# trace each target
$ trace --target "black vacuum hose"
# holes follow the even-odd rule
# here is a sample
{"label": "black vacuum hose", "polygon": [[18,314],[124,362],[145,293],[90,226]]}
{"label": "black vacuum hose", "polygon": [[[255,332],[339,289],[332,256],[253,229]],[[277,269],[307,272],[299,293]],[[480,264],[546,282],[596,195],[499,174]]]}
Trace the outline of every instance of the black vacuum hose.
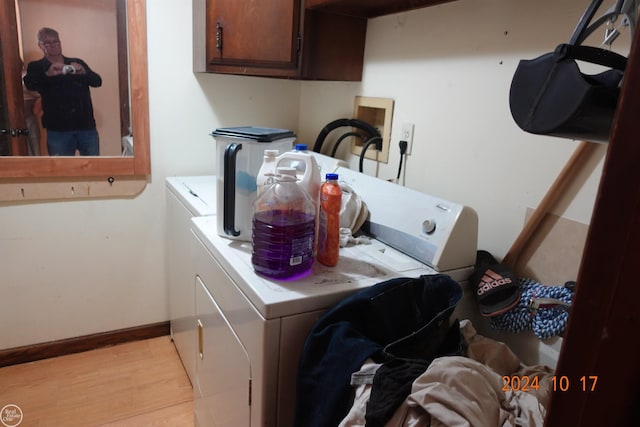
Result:
{"label": "black vacuum hose", "polygon": [[370,137],[381,136],[378,130],[370,124],[358,119],[348,119],[344,118],[335,120],[326,125],[321,131],[318,136],[313,147],[313,151],[320,153],[325,139],[330,132],[339,127],[348,126],[354,127],[365,131]]}

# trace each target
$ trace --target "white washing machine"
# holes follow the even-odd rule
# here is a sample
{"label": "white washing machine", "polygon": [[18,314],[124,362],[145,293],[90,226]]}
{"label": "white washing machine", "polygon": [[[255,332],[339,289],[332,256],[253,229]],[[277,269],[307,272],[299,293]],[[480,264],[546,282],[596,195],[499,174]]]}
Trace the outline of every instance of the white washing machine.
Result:
{"label": "white washing machine", "polygon": [[191,231],[191,217],[215,215],[216,211],[216,187],[215,176],[192,176],[190,177],[171,177],[166,179],[166,209],[167,214],[166,241],[166,272],[168,292],[171,335],[190,380],[194,380],[196,354],[195,353],[195,295],[193,285],[194,267],[189,252]]}
{"label": "white washing machine", "polygon": [[193,260],[195,268],[197,343],[194,388],[195,421],[197,426],[293,426],[297,366],[303,344],[313,324],[329,307],[358,290],[395,277],[415,277],[425,274],[446,273],[462,284],[472,271],[477,247],[477,215],[471,208],[433,197],[343,168],[339,167],[334,171],[360,195],[370,210],[369,229],[378,237],[369,244],[341,248],[337,267],[327,267],[315,262],[311,274],[304,278],[288,281],[272,280],[256,275],[251,264],[251,245],[247,242],[233,241],[218,236],[215,218],[203,217],[193,219]]}

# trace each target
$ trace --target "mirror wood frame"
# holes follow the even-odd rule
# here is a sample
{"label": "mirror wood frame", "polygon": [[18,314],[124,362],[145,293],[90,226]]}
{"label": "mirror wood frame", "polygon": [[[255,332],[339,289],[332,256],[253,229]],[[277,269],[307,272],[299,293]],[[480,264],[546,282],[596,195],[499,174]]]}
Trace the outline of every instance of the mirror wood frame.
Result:
{"label": "mirror wood frame", "polygon": [[[146,20],[146,0],[127,0],[127,28],[129,55],[129,67],[131,110],[131,126],[134,137],[133,156],[113,157],[56,157],[4,156],[0,158],[0,180],[5,182],[30,181],[41,179],[52,180],[74,178],[89,178],[112,177],[125,178],[142,177],[150,174],[150,152],[148,102],[148,76]],[[1,36],[6,40],[11,40],[11,43],[3,43],[3,49],[16,50],[4,52],[5,57],[19,57],[17,35],[17,25],[14,18],[12,24],[0,26]],[[14,0],[2,0],[1,12],[5,16],[16,16]],[[20,82],[16,79],[16,85],[7,85],[7,92],[14,91],[15,99],[22,99]],[[21,75],[18,62],[6,68],[8,75]],[[9,111],[22,111],[18,108],[13,108],[10,104]],[[9,121],[17,119],[10,116]]]}

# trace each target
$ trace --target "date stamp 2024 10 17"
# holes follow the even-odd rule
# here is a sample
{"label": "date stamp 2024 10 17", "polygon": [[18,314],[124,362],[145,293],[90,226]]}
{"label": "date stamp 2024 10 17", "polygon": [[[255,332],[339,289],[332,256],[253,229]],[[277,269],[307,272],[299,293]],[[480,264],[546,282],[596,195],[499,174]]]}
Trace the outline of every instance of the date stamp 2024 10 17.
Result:
{"label": "date stamp 2024 10 17", "polygon": [[[570,390],[577,390],[585,392],[595,392],[598,379],[597,375],[582,376],[576,381],[572,381],[568,376],[554,376],[551,377],[551,389],[555,392],[566,392]],[[502,376],[503,384],[502,391],[520,391],[524,392],[537,391],[540,387],[538,376],[510,375],[512,376]]]}

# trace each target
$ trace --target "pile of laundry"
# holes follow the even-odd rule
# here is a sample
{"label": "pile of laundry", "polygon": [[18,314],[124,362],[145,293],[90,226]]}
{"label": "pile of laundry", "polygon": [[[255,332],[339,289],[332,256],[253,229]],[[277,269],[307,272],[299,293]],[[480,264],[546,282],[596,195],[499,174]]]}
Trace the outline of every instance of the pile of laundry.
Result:
{"label": "pile of laundry", "polygon": [[462,296],[462,290],[459,284],[446,275],[427,275],[417,278],[399,278],[380,283],[346,298],[331,309],[315,324],[304,346],[299,367],[296,409],[296,426],[450,426],[459,425],[483,427],[494,426],[542,426],[551,390],[552,369],[545,366],[524,366],[505,344],[478,335],[469,320],[451,321],[450,316]]}
{"label": "pile of laundry", "polygon": [[[353,374],[351,383],[355,390],[354,403],[346,417],[340,423],[340,427],[373,425],[396,426],[429,426],[433,427],[468,426],[543,426],[550,394],[553,370],[546,366],[524,366],[505,344],[477,334],[470,320],[462,320],[459,327],[467,344],[467,350],[465,356],[448,356],[436,358],[412,383],[409,394],[394,411],[390,419],[381,418],[375,423],[367,423],[367,411],[373,387],[374,374],[382,365],[368,358],[360,372]],[[360,381],[364,373],[371,381]]]}

